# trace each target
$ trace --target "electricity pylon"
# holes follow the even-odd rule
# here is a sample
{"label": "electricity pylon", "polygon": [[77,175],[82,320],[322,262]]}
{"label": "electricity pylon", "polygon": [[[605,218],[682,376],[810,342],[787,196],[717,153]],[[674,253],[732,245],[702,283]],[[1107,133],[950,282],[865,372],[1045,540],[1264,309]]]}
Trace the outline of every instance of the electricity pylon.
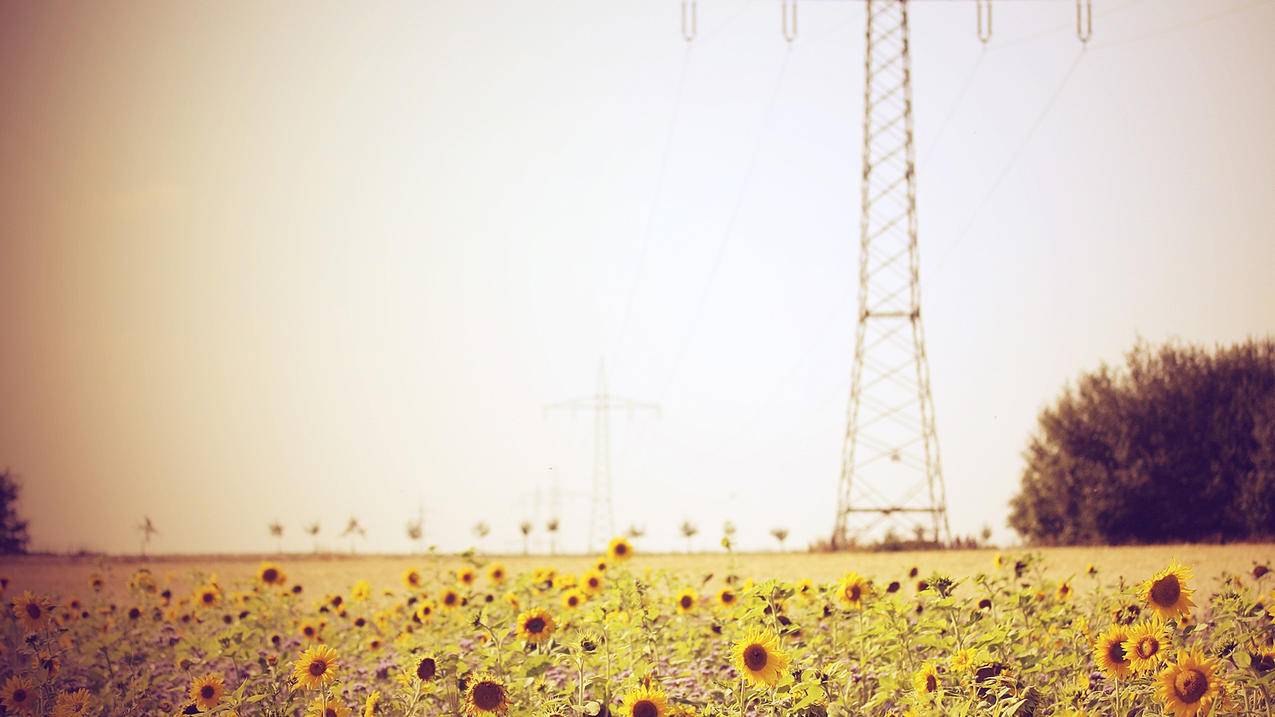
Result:
{"label": "electricity pylon", "polygon": [[623,410],[630,415],[640,411],[654,411],[658,416],[660,408],[656,404],[640,402],[611,395],[608,391],[604,361],[599,364],[595,395],[547,405],[545,411],[567,409],[574,411],[582,409],[594,411],[594,448],[591,508],[588,549],[591,553],[615,535],[614,524],[610,454],[609,415],[612,410]]}
{"label": "electricity pylon", "polygon": [[917,244],[916,187],[907,1],[903,0],[867,0],[858,311],[853,367],[833,544],[842,547],[885,523],[891,528],[904,524],[918,537],[927,533],[936,541],[947,541],[950,535],[922,325]]}

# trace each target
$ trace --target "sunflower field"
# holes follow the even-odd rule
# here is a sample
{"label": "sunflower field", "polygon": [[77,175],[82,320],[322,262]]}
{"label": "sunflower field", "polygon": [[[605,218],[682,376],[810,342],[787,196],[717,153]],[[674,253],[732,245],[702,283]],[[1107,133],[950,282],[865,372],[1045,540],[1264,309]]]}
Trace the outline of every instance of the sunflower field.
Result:
{"label": "sunflower field", "polygon": [[631,568],[632,545],[617,538],[583,575],[544,567],[513,574],[501,563],[470,556],[460,569],[407,569],[395,585],[374,585],[354,575],[341,594],[312,594],[276,563],[263,563],[252,581],[225,583],[210,573],[195,574],[195,589],[178,589],[143,568],[114,591],[101,574],[92,576],[79,595],[37,594],[5,578],[0,714],[65,717],[178,714],[343,717],[382,715],[487,715],[669,717],[692,715],[1033,715],[1275,715],[1275,578],[1259,563],[1247,574],[1225,575],[1212,595],[1201,592],[1187,566],[1172,562],[1154,574],[1109,578],[1093,568],[1064,580],[1047,577],[1039,554],[998,555],[983,573],[957,576],[902,566],[898,575],[866,577],[849,571],[837,582],[756,580]]}

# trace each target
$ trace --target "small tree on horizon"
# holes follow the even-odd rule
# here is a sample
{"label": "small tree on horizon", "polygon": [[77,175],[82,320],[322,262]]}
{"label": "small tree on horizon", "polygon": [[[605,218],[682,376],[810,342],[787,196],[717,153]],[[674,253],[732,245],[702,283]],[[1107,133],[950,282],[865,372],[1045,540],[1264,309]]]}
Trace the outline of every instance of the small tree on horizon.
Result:
{"label": "small tree on horizon", "polygon": [[28,522],[19,516],[17,506],[21,488],[16,476],[7,469],[0,471],[0,554],[21,554],[27,552],[29,541]]}
{"label": "small tree on horizon", "polygon": [[282,554],[282,540],[284,532],[284,527],[277,519],[270,523],[268,527],[270,535],[275,538],[276,548],[276,553]]}
{"label": "small tree on horizon", "polygon": [[529,554],[529,541],[530,535],[533,529],[533,523],[528,520],[524,520],[519,524],[519,529],[523,539],[523,554],[524,556]]}
{"label": "small tree on horizon", "polygon": [[351,516],[348,520],[347,525],[340,537],[350,537],[351,554],[355,554],[355,546],[354,537],[364,538],[366,535],[366,530],[355,516]]}
{"label": "small tree on horizon", "polygon": [[776,527],[771,529],[770,534],[780,543],[780,552],[785,552],[785,542],[789,534],[789,530],[784,527]]}
{"label": "small tree on horizon", "polygon": [[423,525],[423,515],[419,514],[416,518],[407,522],[406,529],[407,537],[415,544],[415,552],[421,552],[421,542],[424,536]]}
{"label": "small tree on horizon", "polygon": [[142,534],[140,554],[144,559],[147,555],[147,548],[153,536],[159,533],[150,516],[144,516],[143,522],[137,528]]}
{"label": "small tree on horizon", "polygon": [[680,530],[681,534],[686,538],[687,544],[687,552],[689,555],[692,551],[692,539],[699,531],[698,527],[688,519],[686,519],[681,523]]}
{"label": "small tree on horizon", "polygon": [[315,553],[319,553],[319,547],[317,538],[320,532],[321,524],[317,521],[316,521],[305,526],[305,532],[312,537],[313,547]]}
{"label": "small tree on horizon", "polygon": [[550,555],[556,555],[556,536],[560,528],[560,521],[556,516],[548,520],[546,524],[546,529],[550,536]]}

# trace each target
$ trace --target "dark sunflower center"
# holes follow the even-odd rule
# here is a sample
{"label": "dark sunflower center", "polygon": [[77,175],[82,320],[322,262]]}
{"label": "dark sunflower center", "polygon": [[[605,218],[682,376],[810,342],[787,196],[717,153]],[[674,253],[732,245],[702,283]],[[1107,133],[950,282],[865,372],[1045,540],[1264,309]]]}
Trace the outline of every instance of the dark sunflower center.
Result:
{"label": "dark sunflower center", "polygon": [[1159,649],[1159,644],[1158,640],[1150,636],[1144,636],[1138,642],[1136,646],[1136,651],[1139,657],[1143,659],[1147,659],[1155,655]]}
{"label": "dark sunflower center", "polygon": [[29,617],[33,620],[38,620],[42,615],[42,608],[37,604],[33,603],[29,603],[26,607],[26,611]]}
{"label": "dark sunflower center", "polygon": [[501,705],[503,698],[503,690],[501,686],[493,682],[487,681],[482,681],[473,688],[473,699],[474,705],[480,709],[490,711],[494,710]]}
{"label": "dark sunflower center", "polygon": [[1111,660],[1118,664],[1123,664],[1126,660],[1126,655],[1121,642],[1112,641],[1108,646],[1108,655]]}
{"label": "dark sunflower center", "polygon": [[734,598],[733,594],[728,592],[722,594],[721,599],[722,603],[729,603],[733,602]]}
{"label": "dark sunflower center", "polygon": [[211,699],[215,694],[215,690],[212,685],[204,685],[200,690],[200,694],[203,699]]}
{"label": "dark sunflower center", "polygon": [[683,609],[688,609],[692,607],[693,603],[693,599],[688,595],[683,595],[680,600],[680,604]]}
{"label": "dark sunflower center", "polygon": [[269,568],[262,572],[264,573],[262,575],[264,581],[268,583],[273,583],[277,580],[278,576],[278,571],[273,568]]}
{"label": "dark sunflower center", "polygon": [[855,585],[849,588],[847,592],[848,596],[851,601],[859,601],[861,596],[861,586]]}
{"label": "dark sunflower center", "polygon": [[525,628],[529,633],[536,634],[542,633],[546,626],[544,619],[538,617],[534,617],[525,622]]}
{"label": "dark sunflower center", "polygon": [[419,679],[424,680],[430,680],[436,675],[436,664],[434,658],[426,657],[419,662],[416,672]]}
{"label": "dark sunflower center", "polygon": [[310,626],[306,626],[303,631],[306,636],[313,636],[315,632],[314,628]]}
{"label": "dark sunflower center", "polygon": [[925,685],[926,692],[933,692],[937,690],[937,678],[931,674],[926,676],[926,680]]}
{"label": "dark sunflower center", "polygon": [[632,717],[658,717],[659,713],[658,707],[651,700],[639,700],[633,706],[631,713]]}
{"label": "dark sunflower center", "polygon": [[615,551],[616,555],[622,555],[626,554],[628,549],[627,545],[621,543],[616,546]]}
{"label": "dark sunflower center", "polygon": [[1208,690],[1208,678],[1200,670],[1188,669],[1179,673],[1174,680],[1174,686],[1177,697],[1183,702],[1190,704],[1198,702]]}
{"label": "dark sunflower center", "polygon": [[577,605],[579,599],[575,596],[571,596],[569,599],[569,605],[573,606],[573,607]]}
{"label": "dark sunflower center", "polygon": [[446,604],[454,604],[458,597],[454,594],[449,593],[445,596],[444,600]]}
{"label": "dark sunflower center", "polygon": [[335,708],[329,707],[325,707],[324,713],[324,717],[339,717],[337,712]]}
{"label": "dark sunflower center", "polygon": [[1153,602],[1161,606],[1172,606],[1177,602],[1181,594],[1181,587],[1175,575],[1169,575],[1155,582],[1150,591],[1150,596]]}
{"label": "dark sunflower center", "polygon": [[25,689],[21,688],[17,688],[12,694],[12,698],[15,703],[22,703],[26,701],[28,693]]}
{"label": "dark sunflower center", "polygon": [[599,582],[596,578],[590,578],[588,582],[589,582],[590,587],[594,587],[595,588],[598,586]]}
{"label": "dark sunflower center", "polygon": [[768,654],[765,648],[760,645],[755,644],[747,646],[743,653],[743,659],[746,666],[749,670],[758,671],[762,669],[767,665],[768,659]]}
{"label": "dark sunflower center", "polygon": [[322,660],[313,660],[308,669],[309,674],[316,677],[322,676],[327,671],[327,663]]}
{"label": "dark sunflower center", "polygon": [[211,603],[215,598],[214,594],[210,592],[206,592],[202,594],[202,599],[204,603]]}

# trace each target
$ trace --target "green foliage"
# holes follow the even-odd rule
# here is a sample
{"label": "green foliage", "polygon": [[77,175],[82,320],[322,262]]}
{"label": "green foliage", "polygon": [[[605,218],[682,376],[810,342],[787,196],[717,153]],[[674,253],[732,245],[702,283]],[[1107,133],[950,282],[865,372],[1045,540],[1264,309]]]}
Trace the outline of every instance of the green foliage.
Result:
{"label": "green foliage", "polygon": [[1126,366],[1117,370],[1104,365],[1065,389],[1055,404],[1041,412],[1036,433],[1029,442],[1020,492],[1012,499],[1009,525],[1030,541],[1053,544],[1122,543],[1253,539],[1270,535],[1275,524],[1275,341],[1253,341],[1213,351],[1171,344],[1155,348],[1139,342],[1126,356]]}

